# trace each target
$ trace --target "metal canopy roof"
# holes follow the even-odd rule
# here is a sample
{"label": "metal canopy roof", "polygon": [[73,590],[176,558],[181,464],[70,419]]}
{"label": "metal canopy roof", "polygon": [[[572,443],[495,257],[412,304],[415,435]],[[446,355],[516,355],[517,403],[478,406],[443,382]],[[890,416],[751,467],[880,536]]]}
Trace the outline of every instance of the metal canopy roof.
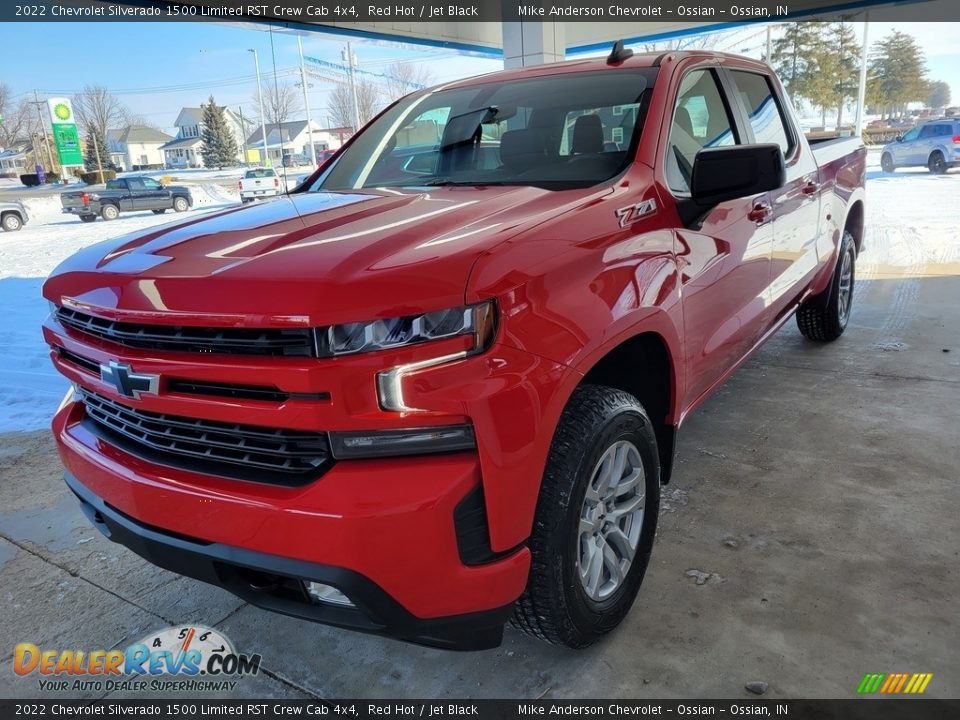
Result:
{"label": "metal canopy roof", "polygon": [[[703,22],[659,20],[652,21],[564,22],[564,44],[568,54],[605,49],[615,40],[623,38],[626,42],[649,41],[745,25],[769,22],[780,22],[823,14],[855,14],[874,7],[903,4],[903,0],[856,0],[849,2],[834,0],[790,0],[789,5],[790,15],[778,17],[773,21],[763,18],[734,19],[719,23],[715,17]],[[313,29],[351,36],[407,42],[497,56],[502,56],[504,43],[503,22],[475,22],[438,21],[428,22],[371,21],[367,22],[322,22],[310,23]],[[727,14],[726,18],[736,18]]]}

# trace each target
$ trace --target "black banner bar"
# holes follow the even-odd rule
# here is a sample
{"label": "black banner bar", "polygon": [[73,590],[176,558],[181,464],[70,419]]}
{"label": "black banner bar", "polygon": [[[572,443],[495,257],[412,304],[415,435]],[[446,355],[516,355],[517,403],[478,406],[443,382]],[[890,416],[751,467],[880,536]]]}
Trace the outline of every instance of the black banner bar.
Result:
{"label": "black banner bar", "polygon": [[0,700],[0,718],[39,717],[130,717],[173,718],[226,717],[247,720],[281,717],[322,718],[328,720],[347,718],[373,718],[445,720],[452,718],[479,718],[483,720],[499,720],[509,718],[649,718],[654,717],[787,718],[793,720],[954,720],[960,716],[960,700],[898,699],[877,698],[866,700],[623,700],[606,699],[586,700],[376,700],[301,701],[247,700],[212,701],[191,699],[107,700],[90,701],[45,699],[16,701]]}
{"label": "black banner bar", "polygon": [[246,0],[184,0],[180,2],[148,0],[5,0],[0,5],[0,22],[171,22],[194,21],[219,22],[260,22],[284,25],[342,24],[376,22],[497,22],[501,21],[614,22],[628,21],[715,24],[730,22],[769,22],[799,20],[860,19],[864,10],[871,9],[871,19],[890,21],[899,20],[939,22],[960,20],[960,5],[953,0],[818,0],[815,4],[824,9],[811,8],[810,0],[700,0],[695,2],[644,0]]}

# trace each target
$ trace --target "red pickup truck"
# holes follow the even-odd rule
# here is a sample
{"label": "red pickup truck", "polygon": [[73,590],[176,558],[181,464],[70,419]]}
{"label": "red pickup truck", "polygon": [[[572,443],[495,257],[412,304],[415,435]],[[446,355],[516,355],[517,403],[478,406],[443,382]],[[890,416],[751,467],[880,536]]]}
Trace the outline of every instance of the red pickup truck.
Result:
{"label": "red pickup truck", "polygon": [[508,71],[413,93],[387,108],[298,190],[271,203],[237,207],[107,241],[78,252],[54,271],[42,289],[53,309],[43,328],[54,365],[73,385],[52,423],[69,484],[90,520],[108,536],[162,567],[225,587],[255,605],[311,620],[447,648],[486,648],[499,644],[506,621],[553,643],[584,647],[615,627],[633,605],[652,551],[661,485],[669,481],[677,432],[686,417],[792,315],[810,340],[835,341],[849,321],[856,258],[863,239],[865,151],[856,138],[807,144],[776,76],[761,62],[702,50],[631,56],[618,45],[610,57]]}

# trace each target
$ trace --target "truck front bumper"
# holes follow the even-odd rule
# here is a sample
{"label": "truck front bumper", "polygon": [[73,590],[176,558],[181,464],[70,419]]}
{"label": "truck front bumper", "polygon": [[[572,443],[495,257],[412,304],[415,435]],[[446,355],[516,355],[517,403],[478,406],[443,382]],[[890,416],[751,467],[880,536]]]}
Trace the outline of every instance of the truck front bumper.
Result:
{"label": "truck front bumper", "polygon": [[[358,572],[344,568],[288,558],[217,543],[210,543],[182,536],[176,536],[140,523],[111,506],[93,493],[68,472],[65,476],[65,482],[78,498],[82,510],[94,526],[109,539],[123,545],[159,567],[225,588],[251,604],[288,615],[364,632],[379,634],[411,642],[453,650],[481,650],[499,646],[504,625],[512,613],[512,604],[484,611],[429,619],[415,617],[373,581]],[[344,607],[312,601],[305,588],[307,582],[319,582],[335,588],[350,598],[354,607]]]}

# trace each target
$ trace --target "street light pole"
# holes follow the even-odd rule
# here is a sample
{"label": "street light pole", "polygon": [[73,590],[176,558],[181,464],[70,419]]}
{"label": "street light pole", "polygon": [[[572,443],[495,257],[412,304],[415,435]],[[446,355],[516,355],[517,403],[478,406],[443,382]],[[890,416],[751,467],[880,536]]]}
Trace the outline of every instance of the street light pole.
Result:
{"label": "street light pole", "polygon": [[345,56],[344,57],[349,69],[348,75],[353,107],[354,125],[353,132],[356,133],[360,130],[360,118],[359,105],[356,85],[354,75],[354,56],[352,50],[351,44],[348,40],[346,44]]}
{"label": "street light pole", "polygon": [[306,75],[301,37],[298,33],[297,40],[300,63],[301,78],[307,126],[307,130],[310,152],[311,166],[315,168],[317,164],[316,152],[313,139],[311,119]]}
{"label": "street light pole", "polygon": [[257,85],[259,109],[261,120],[261,126],[263,153],[264,156],[263,161],[264,165],[269,165],[270,161],[267,146],[267,138],[264,110],[259,63],[257,49],[248,49],[248,51],[253,53],[255,61],[255,66]]}
{"label": "street light pole", "polygon": [[868,49],[869,10],[864,14],[861,56],[861,60],[858,89],[856,121],[856,126],[855,135],[862,138],[865,111],[867,76]]}

